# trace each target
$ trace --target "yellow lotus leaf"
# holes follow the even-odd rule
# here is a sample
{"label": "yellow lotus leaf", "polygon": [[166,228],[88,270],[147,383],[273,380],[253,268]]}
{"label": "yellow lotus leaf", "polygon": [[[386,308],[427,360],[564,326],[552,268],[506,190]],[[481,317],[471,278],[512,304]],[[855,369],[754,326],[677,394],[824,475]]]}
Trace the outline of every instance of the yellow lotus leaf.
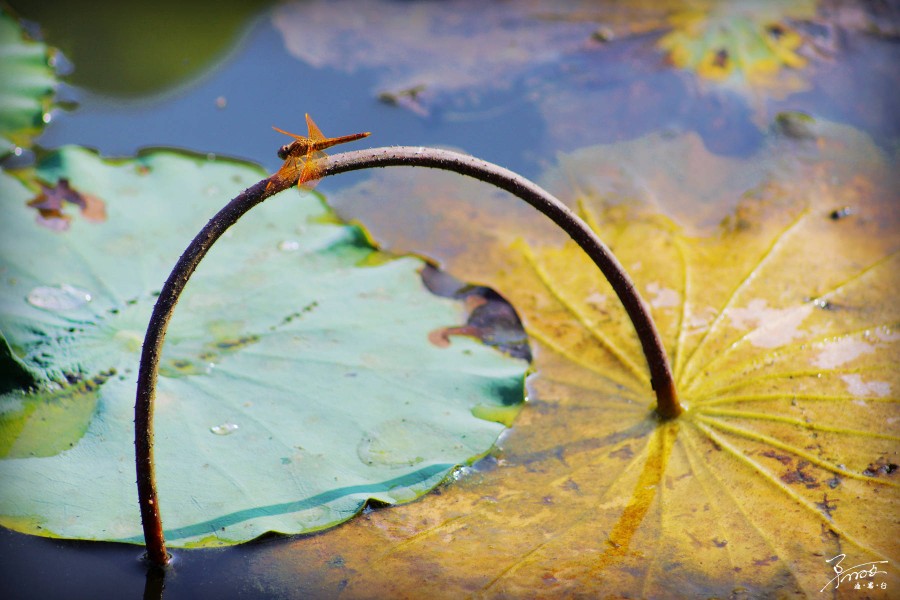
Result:
{"label": "yellow lotus leaf", "polygon": [[[638,172],[618,178],[618,193],[592,185],[587,167],[593,154],[598,171],[618,152],[619,164],[641,164],[640,145],[584,151],[549,179],[560,197],[572,205],[619,257],[649,305],[671,358],[684,413],[671,421],[659,421],[638,340],[611,288],[574,242],[546,241],[539,226],[523,228],[527,235],[509,244],[509,232],[465,222],[469,209],[450,213],[435,231],[459,242],[438,241],[432,246],[452,268],[471,280],[472,272],[506,296],[519,311],[536,352],[528,405],[493,455],[463,470],[441,490],[405,507],[372,511],[336,530],[259,550],[250,569],[271,590],[281,594],[356,597],[738,597],[863,597],[851,586],[861,582],[868,597],[888,597],[897,590],[900,530],[897,523],[900,362],[900,306],[895,296],[900,280],[900,208],[896,201],[895,164],[865,139],[836,128],[837,134],[808,143],[778,142],[754,159],[721,163],[722,169],[758,171],[746,188],[699,167],[704,149],[689,138],[671,142],[662,172],[681,173],[681,210],[670,210],[660,192],[675,187],[665,176],[647,177],[639,194]],[[693,190],[717,190],[719,209],[689,198]],[[701,218],[691,228],[662,213],[681,214],[693,207]],[[478,248],[463,247],[462,240],[476,240]],[[717,210],[725,216],[705,227]]]}
{"label": "yellow lotus leaf", "polygon": [[673,64],[680,68],[694,70],[702,77],[714,80],[743,79],[751,83],[762,83],[783,68],[803,68],[807,61],[798,51],[804,41],[802,35],[789,24],[789,19],[810,19],[816,16],[816,3],[811,0],[789,3],[776,0],[756,0],[742,3],[714,1],[691,3],[674,12],[670,18],[672,30],[659,40],[658,46],[667,51]]}

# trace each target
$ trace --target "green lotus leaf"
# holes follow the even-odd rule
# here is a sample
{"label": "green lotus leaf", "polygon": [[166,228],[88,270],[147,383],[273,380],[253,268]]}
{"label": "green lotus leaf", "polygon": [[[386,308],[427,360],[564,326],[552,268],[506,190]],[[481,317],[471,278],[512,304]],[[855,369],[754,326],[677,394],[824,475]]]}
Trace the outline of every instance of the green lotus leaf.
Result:
{"label": "green lotus leaf", "polygon": [[52,51],[44,44],[27,39],[23,30],[14,18],[0,7],[0,155],[14,151],[17,146],[29,146],[32,138],[45,126],[44,116],[48,110],[57,85],[54,69],[50,65]]}
{"label": "green lotus leaf", "polygon": [[[339,223],[318,196],[285,194],[254,209],[213,248],[188,285],[171,325],[161,362],[155,421],[157,477],[167,541],[174,547],[237,544],[269,531],[295,533],[319,530],[352,518],[369,502],[393,504],[412,500],[436,486],[456,467],[484,454],[521,406],[526,363],[464,336],[436,345],[434,334],[466,318],[461,302],[431,295],[421,281],[422,260],[406,257],[391,260],[373,249],[360,229]],[[0,525],[40,536],[142,542],[134,482],[133,421],[136,371],[143,336],[157,292],[182,249],[221,202],[264,175],[258,167],[156,150],[133,160],[109,161],[79,147],[66,147],[47,157],[33,173],[0,173],[3,219],[0,231],[0,349],[4,389],[0,403]]]}

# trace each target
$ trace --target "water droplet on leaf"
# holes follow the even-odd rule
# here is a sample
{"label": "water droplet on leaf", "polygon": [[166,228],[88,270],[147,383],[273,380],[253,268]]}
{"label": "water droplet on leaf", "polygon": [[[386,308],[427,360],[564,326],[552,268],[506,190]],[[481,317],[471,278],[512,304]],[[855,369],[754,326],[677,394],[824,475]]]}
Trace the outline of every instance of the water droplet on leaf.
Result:
{"label": "water droplet on leaf", "polygon": [[211,432],[217,435],[228,435],[239,429],[238,425],[233,423],[226,423],[216,426],[210,427]]}
{"label": "water droplet on leaf", "polygon": [[62,284],[58,286],[39,286],[30,291],[27,297],[28,303],[38,308],[54,311],[72,310],[83,306],[91,301],[91,295],[88,291],[66,284]]}
{"label": "water droplet on leaf", "polygon": [[289,252],[298,250],[300,247],[300,242],[293,240],[285,240],[278,244],[278,250]]}

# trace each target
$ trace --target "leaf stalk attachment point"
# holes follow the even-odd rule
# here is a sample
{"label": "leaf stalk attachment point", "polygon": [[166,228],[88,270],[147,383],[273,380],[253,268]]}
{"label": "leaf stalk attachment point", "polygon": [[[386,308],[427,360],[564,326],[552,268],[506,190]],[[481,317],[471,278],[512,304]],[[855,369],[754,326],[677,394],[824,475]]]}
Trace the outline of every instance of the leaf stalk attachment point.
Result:
{"label": "leaf stalk attachment point", "polygon": [[[623,267],[590,227],[560,201],[536,184],[509,170],[473,157],[450,151],[420,147],[391,147],[359,150],[318,159],[317,170],[320,177],[369,168],[395,166],[413,166],[435,168],[455,172],[489,183],[524,200],[557,224],[586,252],[611,284],[635,327],[650,370],[652,386],[657,398],[656,412],[663,419],[673,419],[682,413],[665,349],[647,308]],[[216,241],[248,211],[271,196],[296,185],[297,181],[285,181],[272,176],[246,189],[226,205],[203,227],[178,260],[166,281],[155,304],[144,340],[138,377],[135,408],[135,445],[138,495],[148,561],[157,566],[166,566],[170,559],[166,549],[156,485],[153,455],[153,412],[159,361],[166,332],[177,302],[191,276]]]}

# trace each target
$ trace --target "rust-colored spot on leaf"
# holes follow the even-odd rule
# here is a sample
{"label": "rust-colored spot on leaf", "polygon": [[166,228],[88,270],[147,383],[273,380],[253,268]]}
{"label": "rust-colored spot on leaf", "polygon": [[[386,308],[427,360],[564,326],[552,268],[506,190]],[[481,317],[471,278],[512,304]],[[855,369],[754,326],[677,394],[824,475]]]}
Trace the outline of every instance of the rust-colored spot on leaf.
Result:
{"label": "rust-colored spot on leaf", "polygon": [[481,335],[481,329],[470,325],[463,326],[453,326],[441,328],[431,331],[428,335],[429,342],[439,347],[444,348],[450,346],[450,341],[449,337],[452,335],[460,335],[474,337],[480,339]]}
{"label": "rust-colored spot on leaf", "polygon": [[106,220],[107,216],[105,208],[105,202],[96,196],[88,195],[82,195],[85,204],[82,208],[82,214],[86,220],[94,222],[103,222]]}
{"label": "rust-colored spot on leaf", "polygon": [[624,460],[630,459],[635,455],[632,449],[628,444],[610,453],[609,456],[613,458],[618,458]]}
{"label": "rust-colored spot on leaf", "polygon": [[553,584],[558,582],[558,580],[553,573],[546,573],[542,576],[542,580],[546,583],[549,584]]}
{"label": "rust-colored spot on leaf", "polygon": [[793,461],[789,455],[779,454],[775,452],[770,450],[770,451],[761,452],[761,456],[772,458],[779,461],[784,465],[788,465]]}
{"label": "rust-colored spot on leaf", "polygon": [[85,219],[95,222],[101,222],[106,220],[105,203],[97,197],[82,193],[70,186],[68,179],[62,178],[53,187],[40,183],[42,190],[40,194],[27,202],[28,206],[37,210],[38,214],[36,220],[38,224],[54,231],[67,231],[70,225],[72,217],[64,212],[68,203],[79,207]]}
{"label": "rust-colored spot on leaf", "polygon": [[570,478],[563,484],[564,488],[571,491],[580,493],[580,489],[579,485],[575,481]]}
{"label": "rust-colored spot on leaf", "polygon": [[823,494],[823,501],[815,503],[818,508],[827,516],[830,518],[832,517],[832,513],[837,507],[835,499],[829,500],[827,494]]}
{"label": "rust-colored spot on leaf", "polygon": [[867,468],[863,472],[864,475],[871,477],[878,477],[882,475],[892,475],[898,470],[898,464],[888,462],[883,456],[877,459],[874,463],[870,463]]}
{"label": "rust-colored spot on leaf", "polygon": [[760,567],[766,566],[772,563],[777,562],[778,558],[777,555],[772,555],[765,558],[753,561],[754,565]]}
{"label": "rust-colored spot on leaf", "polygon": [[795,469],[786,471],[781,477],[781,480],[786,483],[791,484],[799,483],[803,484],[808,488],[815,488],[820,485],[814,476],[804,470],[810,465],[807,461],[799,461]]}

